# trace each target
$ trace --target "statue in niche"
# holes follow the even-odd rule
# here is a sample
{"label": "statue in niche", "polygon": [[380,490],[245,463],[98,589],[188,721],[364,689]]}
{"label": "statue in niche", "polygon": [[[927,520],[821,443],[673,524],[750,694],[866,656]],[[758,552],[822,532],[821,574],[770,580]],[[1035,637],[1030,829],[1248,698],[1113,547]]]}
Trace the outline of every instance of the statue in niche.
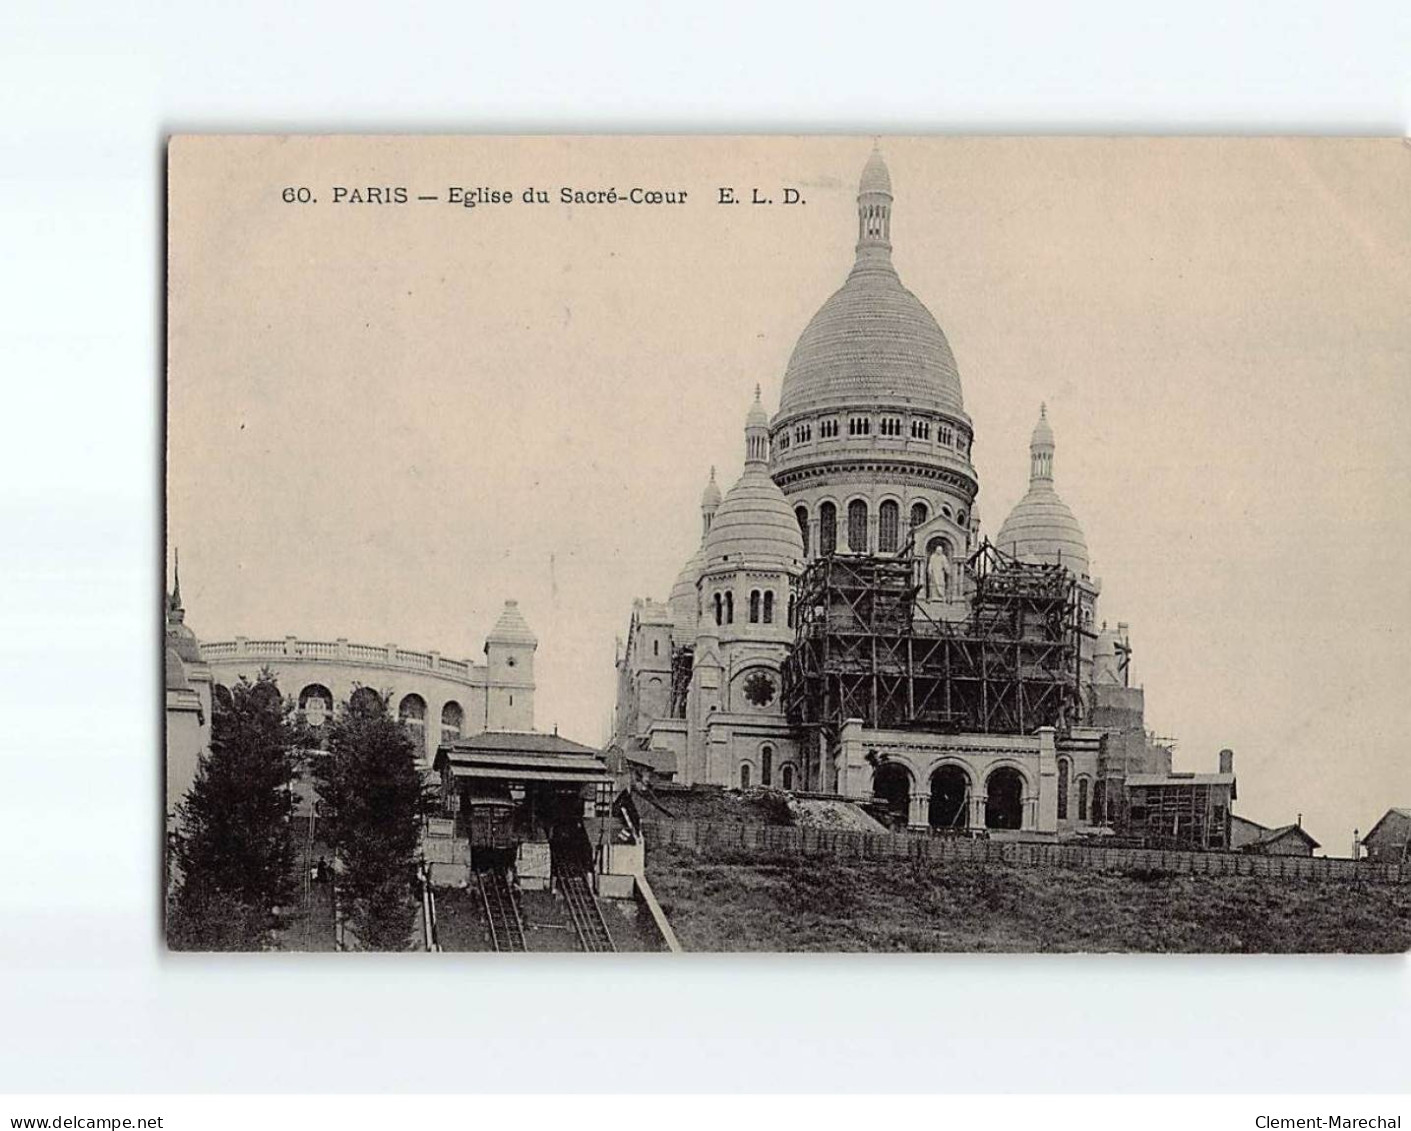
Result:
{"label": "statue in niche", "polygon": [[944,542],[938,541],[932,546],[927,563],[927,594],[930,599],[948,602],[952,599],[951,591],[952,581],[952,566]]}

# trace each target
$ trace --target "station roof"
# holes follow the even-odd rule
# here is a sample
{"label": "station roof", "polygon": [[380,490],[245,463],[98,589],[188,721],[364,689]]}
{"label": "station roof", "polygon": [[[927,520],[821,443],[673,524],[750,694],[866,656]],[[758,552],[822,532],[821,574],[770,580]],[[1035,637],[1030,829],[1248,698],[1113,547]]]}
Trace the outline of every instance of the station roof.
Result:
{"label": "station roof", "polygon": [[434,764],[438,771],[448,768],[455,778],[465,778],[597,784],[611,781],[605,762],[597,750],[559,737],[535,732],[489,732],[443,744],[438,750]]}

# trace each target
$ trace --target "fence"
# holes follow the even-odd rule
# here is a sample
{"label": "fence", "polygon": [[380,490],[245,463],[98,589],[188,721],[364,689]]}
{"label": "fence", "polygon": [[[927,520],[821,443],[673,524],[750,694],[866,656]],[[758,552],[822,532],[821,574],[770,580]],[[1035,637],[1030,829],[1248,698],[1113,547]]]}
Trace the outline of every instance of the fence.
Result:
{"label": "fence", "polygon": [[643,821],[642,826],[648,848],[666,845],[763,853],[791,853],[868,860],[908,859],[941,865],[954,862],[1119,871],[1140,871],[1199,876],[1251,876],[1275,880],[1290,879],[1354,882],[1401,883],[1411,881],[1411,867],[1341,859],[1134,848],[893,834],[876,834],[802,826],[774,826],[736,822],[672,821]]}

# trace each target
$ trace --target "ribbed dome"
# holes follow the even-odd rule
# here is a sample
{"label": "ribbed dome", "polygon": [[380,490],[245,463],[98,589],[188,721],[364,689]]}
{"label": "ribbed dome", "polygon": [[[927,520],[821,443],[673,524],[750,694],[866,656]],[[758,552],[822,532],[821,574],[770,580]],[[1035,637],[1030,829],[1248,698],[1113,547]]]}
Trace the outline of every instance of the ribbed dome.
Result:
{"label": "ribbed dome", "polygon": [[800,336],[788,364],[781,392],[780,415],[820,408],[882,405],[963,412],[963,397],[957,365],[945,335],[927,308],[902,284],[891,262],[891,178],[880,153],[874,149],[860,177],[858,197],[858,239],[855,264],[843,286],[824,303]]}
{"label": "ribbed dome", "polygon": [[783,494],[770,478],[766,464],[747,461],[743,475],[727,493],[713,520],[703,548],[705,569],[726,562],[792,567],[804,557],[802,539],[797,521]]}
{"label": "ribbed dome", "polygon": [[1088,549],[1083,531],[1071,510],[1058,495],[1050,482],[1039,481],[1031,484],[1029,491],[1013,509],[1002,525],[996,543],[1001,551],[1021,559],[1064,565],[1078,575],[1086,574],[1089,567]]}
{"label": "ribbed dome", "polygon": [[963,412],[963,397],[957,366],[945,335],[926,307],[902,285],[894,270],[871,267],[851,273],[843,287],[831,296],[806,327],[790,358],[782,386],[780,415],[814,408],[881,404]]}

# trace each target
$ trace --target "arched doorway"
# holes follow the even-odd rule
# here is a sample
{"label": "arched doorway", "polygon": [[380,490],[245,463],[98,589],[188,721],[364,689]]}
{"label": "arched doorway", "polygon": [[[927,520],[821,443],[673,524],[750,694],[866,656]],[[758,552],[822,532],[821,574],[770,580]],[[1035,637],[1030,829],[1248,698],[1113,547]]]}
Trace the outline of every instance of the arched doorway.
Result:
{"label": "arched doorway", "polygon": [[962,830],[968,827],[967,807],[970,788],[969,778],[963,769],[955,765],[945,765],[936,770],[931,779],[931,791],[928,820],[932,828]]}
{"label": "arched doorway", "polygon": [[875,770],[873,782],[873,796],[885,802],[891,825],[895,827],[905,827],[909,820],[911,781],[910,775],[904,766],[894,762],[882,764]]}
{"label": "arched doorway", "polygon": [[989,776],[986,786],[985,824],[988,829],[1015,830],[1022,828],[1023,819],[1024,781],[1018,771],[1009,767],[1000,767]]}
{"label": "arched doorway", "polygon": [[299,694],[298,707],[310,727],[320,727],[332,713],[333,705],[333,697],[331,692],[326,686],[319,684],[311,684],[304,687]]}
{"label": "arched doorway", "polygon": [[408,730],[420,756],[425,754],[426,740],[426,722],[427,706],[425,701],[419,694],[411,693],[401,699],[398,711],[399,720]]}

